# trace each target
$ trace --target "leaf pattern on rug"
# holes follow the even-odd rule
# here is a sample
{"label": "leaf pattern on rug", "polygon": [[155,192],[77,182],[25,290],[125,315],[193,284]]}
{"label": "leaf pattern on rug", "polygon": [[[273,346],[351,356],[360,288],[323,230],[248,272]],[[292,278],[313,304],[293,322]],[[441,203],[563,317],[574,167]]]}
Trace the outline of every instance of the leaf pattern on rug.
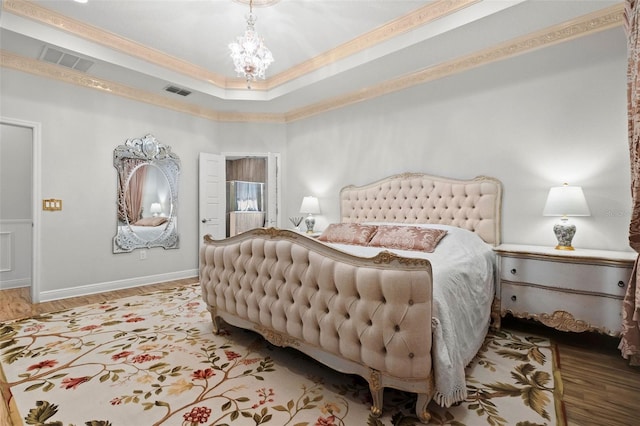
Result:
{"label": "leaf pattern on rug", "polygon": [[[366,381],[359,377],[335,372],[291,348],[275,348],[255,333],[227,326],[217,335],[213,335],[210,317],[201,300],[200,287],[196,285],[77,308],[0,325],[0,389],[4,398],[15,405],[16,416],[26,425],[67,425],[82,424],[99,426],[152,424],[157,425],[217,425],[337,426],[359,424],[371,426],[411,426],[420,424],[414,413],[416,399],[414,394],[390,389],[385,389],[383,417],[377,418],[370,413],[371,396]],[[551,345],[548,340],[502,330],[490,333],[467,371],[468,399],[456,406],[444,409],[431,402],[432,425],[554,425],[562,414],[555,411]]]}

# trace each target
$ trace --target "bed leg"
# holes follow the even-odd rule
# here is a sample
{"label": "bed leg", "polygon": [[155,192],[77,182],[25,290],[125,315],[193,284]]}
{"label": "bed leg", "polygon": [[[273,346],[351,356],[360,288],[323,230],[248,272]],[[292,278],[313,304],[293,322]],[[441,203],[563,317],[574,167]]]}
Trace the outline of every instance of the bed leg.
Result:
{"label": "bed leg", "polygon": [[372,414],[376,417],[380,417],[382,413],[383,395],[384,389],[381,384],[380,375],[379,371],[370,368],[368,381],[372,399],[372,405],[370,410]]}
{"label": "bed leg", "polygon": [[216,307],[214,306],[206,306],[209,311],[211,316],[214,334],[219,334],[220,330],[219,324]]}
{"label": "bed leg", "polygon": [[494,330],[500,330],[501,326],[501,302],[499,298],[495,297],[492,304],[491,315],[492,322],[491,323],[491,328]]}
{"label": "bed leg", "polygon": [[416,410],[416,414],[419,420],[424,424],[428,424],[431,418],[431,414],[428,410],[428,405],[432,399],[432,395],[428,394],[417,394]]}

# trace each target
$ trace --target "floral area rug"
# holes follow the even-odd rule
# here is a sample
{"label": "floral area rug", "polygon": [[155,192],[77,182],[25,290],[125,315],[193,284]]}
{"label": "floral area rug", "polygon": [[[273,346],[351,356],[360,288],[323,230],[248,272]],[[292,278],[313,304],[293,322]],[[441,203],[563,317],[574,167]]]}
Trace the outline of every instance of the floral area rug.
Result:
{"label": "floral area rug", "polygon": [[[369,413],[371,399],[366,381],[359,377],[337,373],[292,349],[274,347],[254,333],[229,326],[219,335],[213,335],[210,316],[201,299],[199,284],[92,305],[22,320],[0,324],[0,389],[15,425],[89,425],[136,426],[159,425],[273,425],[277,426],[386,425],[410,426],[420,424],[414,415],[415,395],[391,389],[385,389],[383,415],[377,419]],[[504,331],[490,333],[477,356],[467,369],[468,400],[447,410],[431,402],[433,416],[430,425],[565,425],[560,395],[561,385],[555,367],[555,349],[547,339]]]}

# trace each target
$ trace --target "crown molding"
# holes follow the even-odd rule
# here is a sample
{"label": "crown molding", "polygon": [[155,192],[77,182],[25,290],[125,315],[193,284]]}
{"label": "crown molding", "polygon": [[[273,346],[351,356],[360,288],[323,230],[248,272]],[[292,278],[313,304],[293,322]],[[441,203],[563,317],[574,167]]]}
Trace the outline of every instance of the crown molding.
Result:
{"label": "crown molding", "polygon": [[294,110],[286,114],[286,121],[291,122],[374,98],[465,71],[522,54],[623,25],[624,15],[624,4],[619,4],[552,27],[520,37],[492,47],[412,73],[407,75],[324,101]]}
{"label": "crown molding", "polygon": [[[422,84],[515,56],[623,25],[624,15],[624,4],[619,4],[549,28],[520,37],[495,46],[382,83],[281,114],[221,112],[197,106],[103,79],[92,77],[77,71],[0,50],[0,66],[92,89],[203,118],[216,121],[231,122],[287,123],[292,122]],[[24,0],[5,0],[5,3],[24,3]]]}
{"label": "crown molding", "polygon": [[75,70],[26,57],[2,50],[0,50],[0,66],[59,81],[99,91],[106,93],[184,113],[194,116],[214,121],[229,121],[233,122],[244,121],[279,123],[284,122],[284,116],[280,114],[244,114],[220,112],[170,98],[103,79],[91,76]]}
{"label": "crown molding", "polygon": [[[4,0],[2,4],[3,11],[30,19],[138,58],[150,63],[164,67],[173,71],[224,89],[246,89],[246,80],[234,77],[229,78],[209,71],[203,68],[115,34],[73,19],[25,0]],[[437,0],[388,23],[357,38],[265,80],[252,83],[252,91],[266,91],[301,77],[306,74],[317,70],[329,64],[369,48],[413,29],[460,10],[482,0]],[[270,1],[262,0],[265,5]]]}
{"label": "crown molding", "polygon": [[440,0],[421,7],[410,13],[394,20],[365,34],[276,75],[266,81],[268,89],[281,85],[355,54],[407,32],[429,23],[481,1],[482,0]]}

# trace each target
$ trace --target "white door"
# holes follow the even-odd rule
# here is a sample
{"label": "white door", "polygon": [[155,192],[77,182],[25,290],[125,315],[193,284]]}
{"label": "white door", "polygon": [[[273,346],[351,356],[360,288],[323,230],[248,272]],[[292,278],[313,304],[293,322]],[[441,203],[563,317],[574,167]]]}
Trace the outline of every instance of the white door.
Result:
{"label": "white door", "polygon": [[0,289],[23,287],[31,287],[32,215],[32,172],[32,129],[26,127],[0,123],[0,274]]}
{"label": "white door", "polygon": [[[0,156],[12,162],[0,166],[2,173],[0,181],[4,185],[12,181],[22,181],[17,185],[3,186],[0,215],[0,288],[31,286],[31,303],[38,303],[40,299],[40,200],[41,196],[40,181],[40,151],[41,127],[39,123],[4,117],[0,117],[0,139],[4,148],[13,149],[5,143],[11,142],[29,147],[29,153],[21,150],[24,155],[15,155],[9,151]],[[18,174],[24,171],[27,170],[27,176]],[[19,186],[26,181],[26,186]],[[17,188],[22,195],[16,193]]]}
{"label": "white door", "polygon": [[204,235],[210,234],[215,239],[223,239],[226,235],[226,194],[225,171],[225,160],[224,156],[218,154],[200,153],[199,158],[199,237],[198,242],[199,248],[202,243]]}

